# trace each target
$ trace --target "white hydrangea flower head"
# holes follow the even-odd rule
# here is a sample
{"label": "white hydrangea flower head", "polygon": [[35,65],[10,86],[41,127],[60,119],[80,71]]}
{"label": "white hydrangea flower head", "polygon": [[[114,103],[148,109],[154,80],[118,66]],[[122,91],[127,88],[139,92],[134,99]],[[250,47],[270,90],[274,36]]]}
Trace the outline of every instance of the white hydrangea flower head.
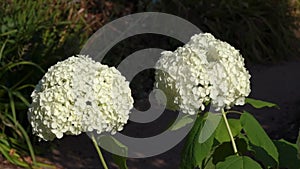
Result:
{"label": "white hydrangea flower head", "polygon": [[161,57],[156,65],[156,69],[160,69],[156,73],[156,86],[164,91],[168,99],[168,101],[175,105],[167,104],[167,107],[173,110],[177,108],[185,113],[194,114],[205,109],[205,104],[210,101],[217,111],[218,110],[225,107],[229,109],[232,105],[243,105],[246,96],[248,96],[250,92],[250,73],[245,69],[244,60],[239,51],[227,43],[214,38],[210,33],[202,33],[194,35],[188,43],[182,47],[180,47],[173,52],[167,51],[163,52]]}
{"label": "white hydrangea flower head", "polygon": [[113,67],[106,66],[94,61],[87,56],[80,55],[71,57],[49,68],[48,71],[39,82],[32,94],[32,103],[28,112],[28,117],[33,129],[33,133],[45,140],[52,140],[55,138],[62,138],[64,134],[71,135],[77,135],[82,132],[95,131],[99,134],[103,132],[113,132],[120,131],[125,123],[126,124],[129,117],[130,110],[133,106],[133,101],[129,84],[119,71]]}
{"label": "white hydrangea flower head", "polygon": [[203,65],[207,63],[196,55],[196,53],[189,48],[180,47],[173,52],[167,51],[163,52],[161,57],[156,64],[155,68],[159,70],[156,74],[156,87],[164,91],[167,97],[167,108],[172,110],[176,110],[180,109],[183,113],[195,114],[199,109],[203,110],[205,101],[208,101],[208,96],[209,92],[208,87],[209,84],[206,75],[207,75],[206,70]]}

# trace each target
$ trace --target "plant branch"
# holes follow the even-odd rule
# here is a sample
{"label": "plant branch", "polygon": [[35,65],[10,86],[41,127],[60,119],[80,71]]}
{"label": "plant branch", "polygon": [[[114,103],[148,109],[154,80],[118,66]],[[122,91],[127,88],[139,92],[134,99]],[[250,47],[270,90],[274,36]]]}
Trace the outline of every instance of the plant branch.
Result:
{"label": "plant branch", "polygon": [[233,113],[237,114],[242,115],[242,112],[241,112],[234,110],[230,110],[224,113],[227,113],[225,114],[229,113]]}
{"label": "plant branch", "polygon": [[233,137],[229,124],[227,119],[226,114],[224,111],[224,109],[222,109],[222,115],[227,128],[228,132],[229,135],[231,140],[234,152],[234,154],[238,155],[238,153],[234,138]]}
{"label": "plant branch", "polygon": [[101,162],[104,168],[104,169],[108,169],[107,165],[102,154],[100,149],[94,136],[94,134],[92,134],[92,139],[94,146],[96,149],[99,156]]}

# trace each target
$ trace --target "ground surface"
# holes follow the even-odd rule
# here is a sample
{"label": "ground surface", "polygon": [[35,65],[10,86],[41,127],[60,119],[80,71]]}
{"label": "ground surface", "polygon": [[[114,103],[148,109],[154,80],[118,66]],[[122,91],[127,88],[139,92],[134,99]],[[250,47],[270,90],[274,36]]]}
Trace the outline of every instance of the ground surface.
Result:
{"label": "ground surface", "polygon": [[[250,108],[249,111],[255,115],[272,138],[277,139],[284,138],[290,141],[294,141],[296,138],[300,122],[300,89],[300,61],[294,61],[284,62],[274,65],[249,65],[247,66],[252,76],[251,80],[252,88],[251,97],[277,103],[280,107],[280,109],[267,109],[255,110]],[[87,135],[83,134],[83,135],[76,137],[67,136],[60,140],[57,140],[51,143],[52,147],[49,148],[50,142],[39,143],[43,146],[47,147],[49,151],[42,156],[56,164],[58,168],[75,169],[94,169],[101,168],[96,152],[93,147],[91,141]],[[178,168],[180,157],[180,153],[184,143],[184,140],[172,149],[160,155],[149,158],[139,159],[129,159],[128,162],[129,169],[174,169]],[[110,153],[104,152],[107,161],[112,169],[118,168],[111,162]],[[6,169],[17,169],[15,167],[5,163],[2,158],[0,168]],[[157,124],[146,126],[149,132],[156,132]],[[137,135],[145,133],[141,128],[136,128],[135,131]],[[164,122],[163,118],[160,122]],[[166,115],[164,118],[168,118]]]}

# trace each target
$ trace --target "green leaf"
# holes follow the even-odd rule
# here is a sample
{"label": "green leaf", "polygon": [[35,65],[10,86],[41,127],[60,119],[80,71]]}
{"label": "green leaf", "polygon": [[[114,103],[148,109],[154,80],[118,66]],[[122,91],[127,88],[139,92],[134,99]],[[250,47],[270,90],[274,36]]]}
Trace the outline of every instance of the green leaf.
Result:
{"label": "green leaf", "polygon": [[[220,143],[225,142],[229,142],[231,140],[229,135],[223,118],[222,118],[217,129],[216,128],[216,133],[215,137]],[[241,120],[235,119],[228,119],[228,122],[232,132],[233,136],[234,137],[238,135],[242,129],[242,127],[240,121]]]}
{"label": "green leaf", "polygon": [[2,45],[1,49],[0,50],[0,62],[2,60],[3,56],[4,49],[7,42],[7,39]]}
{"label": "green leaf", "polygon": [[[213,164],[217,164],[219,162],[224,161],[226,157],[230,156],[235,154],[232,147],[232,143],[230,142],[225,142],[221,144],[214,150],[213,156],[212,154],[213,160]],[[239,152],[239,154],[246,154],[248,151],[248,146],[246,140],[242,138],[237,138],[236,140],[235,138],[236,145]]]}
{"label": "green leaf", "polygon": [[210,138],[215,131],[218,126],[221,119],[221,115],[219,114],[217,114],[209,112],[208,113],[206,120],[202,129],[201,130],[199,137],[199,143],[203,143]]}
{"label": "green leaf", "polygon": [[216,168],[219,169],[262,169],[262,168],[257,162],[250,158],[246,156],[238,156],[234,155],[226,158],[224,162],[221,162],[216,165]]}
{"label": "green leaf", "polygon": [[127,158],[126,157],[128,153],[128,147],[123,144],[115,138],[113,136],[109,135],[99,135],[97,138],[97,142],[100,143],[101,146],[108,149],[112,152],[112,157],[115,163],[116,164],[118,165],[120,169],[128,169],[126,162]]}
{"label": "green leaf", "polygon": [[215,163],[214,165],[212,161],[214,160],[211,158],[210,157],[209,161],[207,161],[204,167],[204,169],[216,169]]}
{"label": "green leaf", "polygon": [[277,105],[273,103],[264,101],[251,98],[247,98],[246,97],[245,102],[249,104],[255,108],[259,108],[270,107],[275,107],[279,108],[278,105]]}
{"label": "green leaf", "polygon": [[253,145],[250,144],[251,149],[254,153],[252,154],[254,155],[256,160],[260,162],[264,165],[264,168],[277,168],[278,164],[276,162],[263,148]]}
{"label": "green leaf", "polygon": [[207,114],[205,116],[199,115],[196,120],[193,127],[192,128],[187,137],[187,141],[186,142],[181,156],[182,156],[180,165],[180,169],[189,169],[197,167],[202,165],[203,160],[207,157],[211,150],[213,144],[214,136],[215,135],[213,135],[203,143],[199,143],[198,140],[201,130],[203,127],[205,121],[205,117]]}
{"label": "green leaf", "polygon": [[100,143],[101,147],[103,147],[110,150],[113,154],[117,154],[126,157],[128,153],[128,147],[122,143],[112,136],[110,135],[100,135],[98,136],[97,137],[97,142]]}
{"label": "green leaf", "polygon": [[300,161],[300,129],[299,132],[296,144],[297,144],[298,148],[298,155],[297,156]]}
{"label": "green leaf", "polygon": [[127,158],[122,156],[117,156],[119,155],[112,154],[112,156],[114,163],[118,165],[119,167],[119,169],[128,169],[126,162]]}
{"label": "green leaf", "polygon": [[263,129],[258,122],[252,115],[247,112],[245,112],[241,115],[240,120],[241,120],[241,124],[250,142],[251,143],[256,146],[263,148],[278,164],[278,154],[277,149],[276,147]]}
{"label": "green leaf", "polygon": [[196,166],[196,161],[194,157],[194,145],[198,143],[196,138],[198,138],[198,133],[199,133],[204,121],[204,117],[199,115],[196,120],[194,124],[187,137],[187,140],[184,146],[181,156],[180,169],[188,169],[195,168]]}
{"label": "green leaf", "polygon": [[300,165],[300,161],[297,157],[297,145],[295,144],[290,143],[282,139],[281,140],[275,141],[274,142],[278,150],[279,154],[279,167],[283,168],[294,169],[299,169]]}
{"label": "green leaf", "polygon": [[[17,121],[16,120],[14,124],[17,128],[22,133],[22,137],[23,136],[25,141],[26,141],[27,146],[31,157],[34,165],[36,164],[36,159],[34,150],[31,142],[29,137],[27,133],[20,123]],[[12,121],[14,121],[14,118],[11,116],[7,114],[6,116]]]}
{"label": "green leaf", "polygon": [[212,134],[211,137],[208,138],[205,142],[201,143],[196,143],[194,147],[194,154],[197,166],[199,166],[199,168],[202,164],[204,159],[206,159],[206,158],[209,154],[212,148],[214,141],[213,143],[214,139],[214,134]]}
{"label": "green leaf", "polygon": [[26,98],[19,92],[17,91],[13,91],[12,94],[19,98],[25,105],[29,107],[30,105],[30,104]]}
{"label": "green leaf", "polygon": [[177,130],[187,125],[188,124],[192,123],[194,120],[194,119],[189,116],[191,115],[186,115],[179,120],[178,121],[178,122],[171,126],[170,130],[172,131]]}

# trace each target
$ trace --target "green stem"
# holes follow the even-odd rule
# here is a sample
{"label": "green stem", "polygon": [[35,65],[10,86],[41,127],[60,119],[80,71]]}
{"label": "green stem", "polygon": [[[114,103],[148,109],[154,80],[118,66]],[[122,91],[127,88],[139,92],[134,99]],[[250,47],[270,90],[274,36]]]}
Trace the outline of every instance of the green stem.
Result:
{"label": "green stem", "polygon": [[108,169],[107,165],[102,154],[100,149],[95,138],[93,134],[92,135],[92,139],[94,146],[96,149],[102,164],[104,168],[104,169]]}
{"label": "green stem", "polygon": [[225,113],[233,113],[237,114],[242,115],[242,112],[237,111],[233,110],[230,110]]}
{"label": "green stem", "polygon": [[238,153],[235,141],[233,137],[233,135],[230,128],[226,115],[226,114],[222,108],[222,112],[223,118],[225,123],[230,137],[232,144],[234,152],[234,154],[238,155]]}

